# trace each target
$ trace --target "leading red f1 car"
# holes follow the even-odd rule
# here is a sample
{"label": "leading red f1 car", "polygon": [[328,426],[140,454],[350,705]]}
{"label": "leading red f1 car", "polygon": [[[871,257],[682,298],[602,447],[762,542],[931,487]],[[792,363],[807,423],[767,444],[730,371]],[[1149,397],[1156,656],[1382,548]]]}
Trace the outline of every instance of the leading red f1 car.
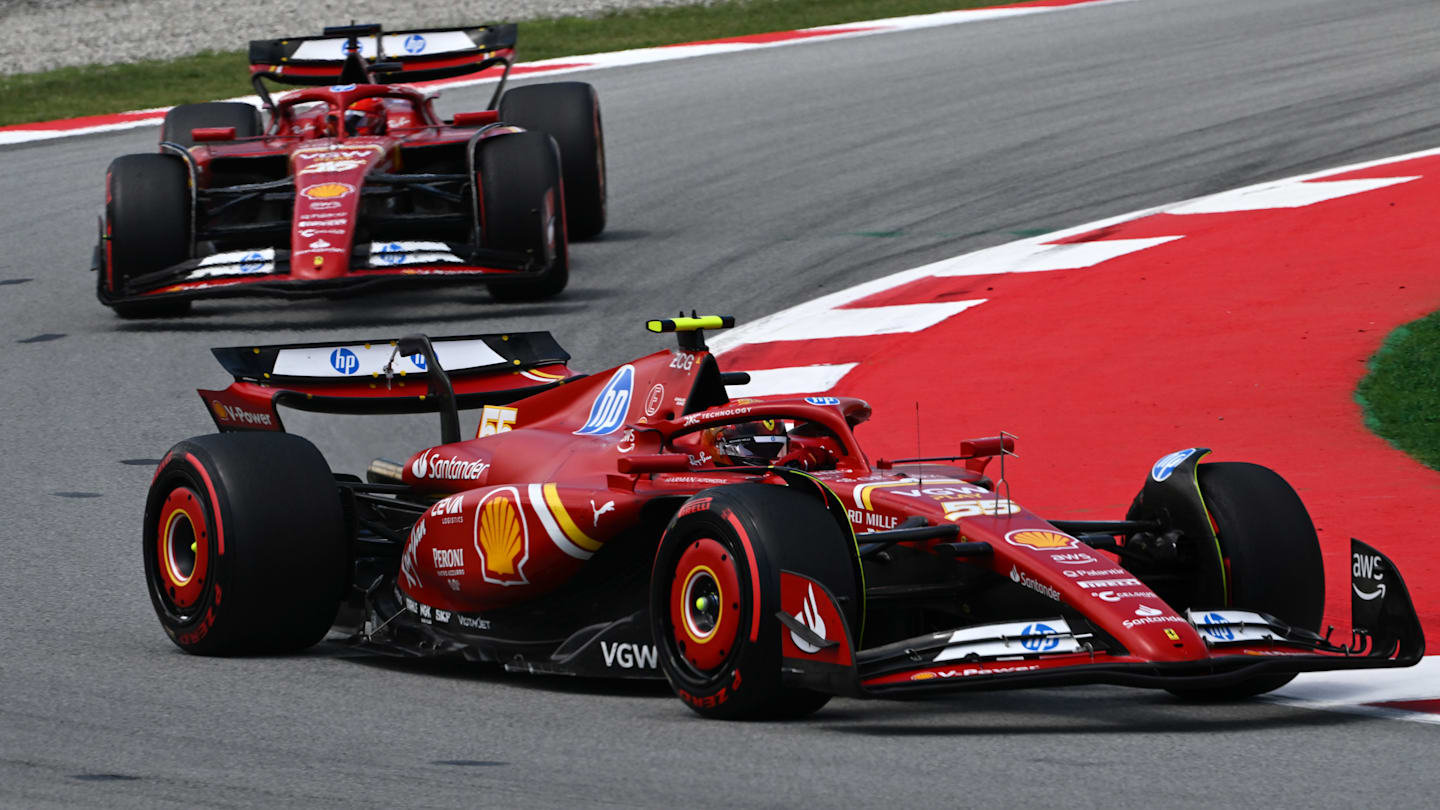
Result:
{"label": "leading red f1 car", "polygon": [[[833,696],[901,696],[970,688],[1100,683],[1160,688],[1197,698],[1240,697],[1271,691],[1304,671],[1413,665],[1424,652],[1423,632],[1400,574],[1385,554],[1352,540],[1353,635],[1340,645],[1321,632],[1324,573],[1315,529],[1297,494],[1273,471],[1247,463],[1203,463],[1203,447],[1171,453],[1155,463],[1124,519],[1084,521],[1043,518],[1014,501],[988,465],[1014,451],[1008,434],[964,442],[949,459],[871,459],[854,434],[871,413],[864,400],[846,396],[731,398],[726,389],[747,382],[744,372],[721,372],[702,331],[734,324],[726,317],[650,321],[651,331],[678,333],[679,345],[588,377],[570,372],[567,355],[547,332],[215,349],[234,384],[200,393],[221,433],[182,441],[164,455],[144,509],[143,555],[150,596],[165,632],[186,652],[212,654],[296,650],[316,643],[334,628],[358,646],[404,655],[459,655],[522,672],[667,678],[677,696],[702,716],[725,718],[796,716],[816,711]],[[282,431],[281,406],[333,413],[439,412],[442,441],[398,463],[377,459],[361,478],[333,472],[314,444]],[[480,410],[474,438],[461,438],[460,410]]]}
{"label": "leading red f1 car", "polygon": [[[96,257],[99,299],[125,317],[181,314],[196,297],[247,295],[332,295],[382,284],[456,282],[485,285],[502,300],[557,295],[569,280],[568,240],[596,236],[606,225],[605,160],[599,102],[592,86],[575,81],[504,88],[515,54],[515,25],[382,33],[378,24],[327,28],[323,36],[254,41],[250,46],[252,80],[269,118],[245,102],[183,104],[165,114],[159,153],[121,156],[110,165],[106,181],[106,205]],[[443,119],[435,111],[435,95],[406,83],[468,75],[497,67],[504,70],[488,108]],[[272,99],[265,80],[305,87]]]}

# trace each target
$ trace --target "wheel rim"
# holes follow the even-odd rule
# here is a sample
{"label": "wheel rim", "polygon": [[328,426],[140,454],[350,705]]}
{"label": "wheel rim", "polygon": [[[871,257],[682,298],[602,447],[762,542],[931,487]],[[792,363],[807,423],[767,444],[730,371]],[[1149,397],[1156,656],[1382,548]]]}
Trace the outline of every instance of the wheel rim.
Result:
{"label": "wheel rim", "polygon": [[697,672],[712,673],[722,668],[734,649],[739,635],[741,598],[738,571],[733,557],[726,547],[714,539],[706,537],[692,541],[682,553],[677,563],[671,588],[670,609],[674,640],[682,660]]}
{"label": "wheel rim", "polygon": [[162,505],[156,529],[157,583],[164,598],[180,614],[197,605],[205,589],[208,572],[208,536],[205,506],[195,492],[187,487],[177,487],[169,493]]}

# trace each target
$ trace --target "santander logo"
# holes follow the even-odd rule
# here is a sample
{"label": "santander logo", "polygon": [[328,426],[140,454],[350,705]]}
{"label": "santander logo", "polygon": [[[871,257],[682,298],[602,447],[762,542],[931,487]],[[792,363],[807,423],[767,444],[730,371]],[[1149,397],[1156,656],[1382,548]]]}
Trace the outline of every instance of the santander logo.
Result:
{"label": "santander logo", "polygon": [[430,478],[440,480],[479,480],[484,477],[490,467],[489,462],[441,456],[439,450],[431,450],[423,453],[412,461],[410,468],[413,475],[418,479]]}
{"label": "santander logo", "polygon": [[[812,585],[808,589],[808,595],[802,606],[801,611],[794,616],[805,624],[813,632],[820,637],[825,638],[826,625],[819,611],[817,602]],[[819,652],[821,648],[799,637],[795,632],[791,630],[790,637],[792,642],[804,653],[813,654]]]}

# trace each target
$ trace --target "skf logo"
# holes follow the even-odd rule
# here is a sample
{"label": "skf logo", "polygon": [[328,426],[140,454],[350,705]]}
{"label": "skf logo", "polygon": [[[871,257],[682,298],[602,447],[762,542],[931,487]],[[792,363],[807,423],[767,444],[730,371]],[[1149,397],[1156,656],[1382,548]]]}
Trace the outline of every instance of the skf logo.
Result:
{"label": "skf logo", "polygon": [[502,487],[487,494],[476,508],[474,545],[482,560],[482,577],[484,581],[504,586],[528,584],[522,568],[528,558],[528,529],[519,512],[519,495],[515,487]]}
{"label": "skf logo", "polygon": [[1040,550],[1047,550],[1078,547],[1078,541],[1069,535],[1054,531],[1039,529],[1022,529],[1012,531],[1006,534],[1005,539],[1009,544]]}

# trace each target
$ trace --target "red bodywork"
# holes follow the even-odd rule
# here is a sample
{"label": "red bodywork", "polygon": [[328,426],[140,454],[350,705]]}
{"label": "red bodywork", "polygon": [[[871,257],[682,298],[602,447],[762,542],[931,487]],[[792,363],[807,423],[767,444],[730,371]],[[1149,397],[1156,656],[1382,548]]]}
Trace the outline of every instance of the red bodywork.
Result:
{"label": "red bodywork", "polygon": [[[718,467],[701,441],[702,432],[717,426],[767,420],[811,426],[829,436],[830,461],[804,473],[842,508],[861,551],[870,534],[903,528],[956,526],[955,536],[902,543],[904,548],[950,562],[949,546],[987,546],[987,553],[961,558],[1000,585],[1088,627],[1059,634],[1065,645],[1034,634],[1054,629],[1034,619],[987,644],[1010,645],[1010,653],[985,652],[956,634],[944,652],[897,663],[870,655],[862,603],[859,626],[850,626],[823,584],[788,570],[781,578],[781,600],[787,615],[811,615],[818,633],[836,644],[808,653],[783,629],[781,644],[787,666],[800,674],[817,667],[842,667],[852,673],[850,693],[862,694],[1063,673],[1072,681],[1086,672],[1124,675],[1126,667],[1194,672],[1237,656],[1261,661],[1296,655],[1295,669],[1388,665],[1274,633],[1267,636],[1209,636],[1118,563],[1115,556],[1090,546],[1015,502],[984,475],[986,461],[1013,446],[1009,437],[971,442],[966,466],[894,466],[866,457],[853,432],[871,413],[864,401],[847,397],[773,397],[727,400],[715,360],[704,349],[657,352],[593,376],[574,377],[560,362],[515,369],[455,375],[455,391],[461,397],[537,384],[544,388],[501,405],[484,405],[475,437],[423,449],[403,462],[400,483],[435,501],[411,528],[400,563],[398,587],[410,609],[424,617],[477,616],[542,601],[572,580],[611,542],[630,542],[645,510],[663,499],[666,514],[706,508],[705,499],[686,500],[708,488],[757,481],[786,485],[793,472]],[[287,383],[241,380],[225,391],[202,392],[222,429],[279,429],[273,406]],[[308,381],[288,386],[288,399],[416,396],[417,379],[408,394],[370,378],[366,383]],[[245,425],[228,418],[227,404],[261,415]]]}
{"label": "red bodywork", "polygon": [[[499,114],[492,110],[457,115],[460,125],[443,121],[434,113],[434,97],[414,87],[387,85],[352,85],[298,90],[280,98],[270,130],[264,137],[230,142],[202,142],[188,149],[198,187],[208,189],[213,178],[212,167],[218,159],[253,159],[279,155],[288,158],[288,172],[295,182],[288,263],[273,262],[273,273],[208,274],[204,266],[192,269],[189,278],[142,293],[151,296],[288,281],[303,282],[384,280],[398,276],[469,279],[521,274],[525,271],[515,261],[509,266],[464,263],[451,253],[447,262],[432,259],[449,251],[438,249],[407,255],[383,253],[367,264],[356,264],[355,240],[367,174],[402,171],[402,149],[463,144],[524,130],[497,124]],[[374,98],[382,106],[387,124],[385,135],[347,135],[342,115],[356,103]],[[242,248],[227,253],[255,253]]]}

